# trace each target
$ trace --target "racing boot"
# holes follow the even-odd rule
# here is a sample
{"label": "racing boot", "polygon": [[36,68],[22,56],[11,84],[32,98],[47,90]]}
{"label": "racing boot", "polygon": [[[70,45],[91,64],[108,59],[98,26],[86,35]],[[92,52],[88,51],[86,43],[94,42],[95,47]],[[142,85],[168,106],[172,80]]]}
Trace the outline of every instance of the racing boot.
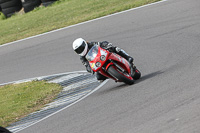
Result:
{"label": "racing boot", "polygon": [[125,52],[124,50],[117,47],[116,48],[116,53],[124,58],[131,64],[133,63],[134,59]]}
{"label": "racing boot", "polygon": [[132,62],[130,65],[131,73],[131,77],[134,77],[136,71],[136,67]]}

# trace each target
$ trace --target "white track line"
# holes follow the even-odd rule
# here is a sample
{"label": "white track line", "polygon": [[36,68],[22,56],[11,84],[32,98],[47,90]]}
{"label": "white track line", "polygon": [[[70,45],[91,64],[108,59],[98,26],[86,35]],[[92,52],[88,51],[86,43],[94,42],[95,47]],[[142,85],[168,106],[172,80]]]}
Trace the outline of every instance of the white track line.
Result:
{"label": "white track line", "polygon": [[[53,113],[48,116],[47,116],[40,120],[32,124],[31,124],[25,128],[25,129],[40,122],[58,113],[62,111],[75,104],[79,102],[87,97],[96,91],[100,88],[107,83],[108,79],[106,80],[102,83],[96,88],[86,95],[81,98],[75,102],[57,111]],[[22,131],[20,130],[16,132]],[[23,128],[22,130],[24,130]]]}
{"label": "white track line", "polygon": [[[109,15],[95,19],[84,22],[77,24],[66,27],[56,30],[45,33],[30,37],[16,41],[2,45],[3,46],[0,46],[1,47],[12,44],[18,42],[33,38],[44,35],[52,33],[58,31],[66,29],[80,25],[91,22],[105,18],[120,14],[134,10],[149,6],[161,3],[162,2],[169,1],[167,0],[163,0],[158,2],[153,3],[138,7],[127,10],[120,12]],[[92,94],[92,93],[96,91],[100,88],[107,83],[108,80],[105,81],[100,85],[92,91],[80,99],[73,103],[68,106],[67,106],[56,112],[55,112],[52,114],[40,120],[33,124],[31,124],[27,127],[25,128],[27,128],[40,122],[58,113],[75,104],[84,99],[88,96]],[[21,131],[20,129],[18,132]]]}
{"label": "white track line", "polygon": [[1,45],[0,44],[0,48],[4,46],[5,46],[19,42],[34,38],[48,34],[63,30],[73,27],[84,24],[88,23],[102,19],[110,17],[116,15],[124,13],[135,10],[145,7],[146,7],[157,4],[167,1],[169,0],[162,0],[160,1],[149,4],[134,8],[129,9],[124,11],[119,12],[109,15],[98,18],[91,20],[80,23],[73,25],[62,28],[48,32],[41,34],[33,36],[23,39],[8,43]]}
{"label": "white track line", "polygon": [[9,84],[14,84],[17,83],[15,84],[19,83],[28,82],[34,80],[38,79],[36,80],[38,80],[42,79],[46,77],[55,76],[67,74],[80,73],[86,73],[88,72],[84,70],[82,71],[76,71],[63,73],[55,74],[44,76],[35,77],[21,80],[15,81],[13,81],[9,82],[0,84],[0,86],[3,86]]}

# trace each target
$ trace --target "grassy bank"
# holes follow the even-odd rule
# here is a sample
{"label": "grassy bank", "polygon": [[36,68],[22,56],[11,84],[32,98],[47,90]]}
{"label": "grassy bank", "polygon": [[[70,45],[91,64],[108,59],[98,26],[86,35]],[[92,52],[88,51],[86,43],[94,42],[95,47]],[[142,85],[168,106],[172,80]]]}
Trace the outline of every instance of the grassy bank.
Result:
{"label": "grassy bank", "polygon": [[3,19],[5,20],[0,19],[0,44],[2,44],[17,40],[38,34],[46,32],[67,26],[85,21],[103,16],[117,12],[135,7],[154,2],[158,1],[160,0],[60,0],[51,6],[46,8],[42,7],[38,8],[31,12],[26,14],[20,15],[16,15],[8,19]]}
{"label": "grassy bank", "polygon": [[34,82],[30,82],[18,84],[14,84],[3,86],[0,87],[0,126],[6,127],[9,124],[16,121],[22,117],[23,117],[30,113],[40,109],[41,108],[47,103],[48,103],[53,100],[58,93],[59,93],[62,88],[62,87],[57,84],[47,83],[44,81],[32,81]]}

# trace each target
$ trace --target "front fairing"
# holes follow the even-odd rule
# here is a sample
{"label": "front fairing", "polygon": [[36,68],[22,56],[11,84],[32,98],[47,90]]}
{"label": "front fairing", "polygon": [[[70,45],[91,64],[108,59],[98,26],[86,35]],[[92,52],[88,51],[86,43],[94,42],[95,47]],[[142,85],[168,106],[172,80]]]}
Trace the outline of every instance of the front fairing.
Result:
{"label": "front fairing", "polygon": [[110,53],[109,59],[114,61],[118,63],[117,64],[127,71],[129,74],[130,72],[130,65],[128,61],[124,58],[118,55],[119,54],[112,53],[111,55]]}
{"label": "front fairing", "polygon": [[[109,55],[109,52],[104,49],[103,49],[99,46],[98,45],[94,45],[89,51],[86,56],[86,58],[89,62],[91,69],[95,72],[99,71],[105,63]],[[104,57],[106,58],[101,58]]]}

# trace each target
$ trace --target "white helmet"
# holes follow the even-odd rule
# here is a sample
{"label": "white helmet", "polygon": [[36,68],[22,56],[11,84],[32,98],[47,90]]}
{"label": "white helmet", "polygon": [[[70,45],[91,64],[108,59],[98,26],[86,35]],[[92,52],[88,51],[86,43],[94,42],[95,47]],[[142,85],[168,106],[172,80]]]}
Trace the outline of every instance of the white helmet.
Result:
{"label": "white helmet", "polygon": [[87,42],[83,39],[81,38],[76,39],[73,43],[73,48],[75,52],[81,56],[85,56],[86,55],[88,50],[88,46]]}

